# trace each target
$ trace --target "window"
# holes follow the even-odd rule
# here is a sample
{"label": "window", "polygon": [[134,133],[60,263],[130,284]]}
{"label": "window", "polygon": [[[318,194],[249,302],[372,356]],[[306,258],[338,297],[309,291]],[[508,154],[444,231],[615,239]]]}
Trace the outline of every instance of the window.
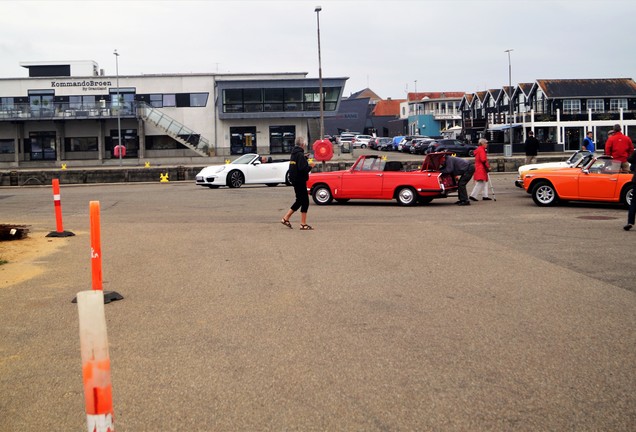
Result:
{"label": "window", "polygon": [[230,151],[232,155],[239,154],[251,153],[255,152],[257,147],[256,138],[256,127],[230,127]]}
{"label": "window", "polygon": [[575,100],[571,99],[567,99],[563,101],[563,112],[566,114],[573,114],[580,113],[581,111],[581,101],[577,99]]}
{"label": "window", "polygon": [[604,103],[603,99],[588,99],[587,102],[587,109],[592,111],[593,112],[598,112],[600,113],[604,112]]}
{"label": "window", "polygon": [[0,110],[10,110],[14,109],[14,98],[10,97],[2,97],[4,98],[0,98]]}
{"label": "window", "polygon": [[273,154],[289,154],[294,146],[294,142],[296,137],[295,131],[295,126],[271,126],[269,130],[270,136],[270,153]]}
{"label": "window", "polygon": [[98,151],[98,142],[97,137],[80,137],[78,138],[65,138],[65,151],[68,152],[91,151]]}
{"label": "window", "polygon": [[627,110],[628,105],[627,103],[627,99],[611,99],[610,102],[610,111],[619,111],[620,109]]}
{"label": "window", "polygon": [[11,154],[15,153],[14,139],[0,139],[0,154]]}
{"label": "window", "polygon": [[150,94],[149,97],[150,105],[153,107],[158,108],[162,108],[163,106],[163,95],[159,94]]}
{"label": "window", "polygon": [[[320,111],[320,93],[319,88],[251,88],[249,89],[224,89],[222,93],[222,112],[227,113],[256,112]],[[341,87],[328,87],[323,89],[324,111],[335,111],[341,91]]]}
{"label": "window", "polygon": [[175,94],[164,94],[163,97],[162,103],[163,107],[175,107],[176,105],[176,99]]}
{"label": "window", "polygon": [[190,95],[190,106],[193,107],[205,107],[207,103],[208,93],[193,93],[191,94]]}

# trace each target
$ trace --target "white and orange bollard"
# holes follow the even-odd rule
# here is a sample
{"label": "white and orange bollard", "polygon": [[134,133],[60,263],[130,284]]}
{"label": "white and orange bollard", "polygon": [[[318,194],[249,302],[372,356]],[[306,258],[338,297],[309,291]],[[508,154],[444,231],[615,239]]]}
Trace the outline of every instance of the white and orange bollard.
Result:
{"label": "white and orange bollard", "polygon": [[114,415],[112,399],[112,390],[108,344],[103,296],[100,290],[80,291],[77,296],[79,319],[80,340],[85,406],[88,432],[114,432]]}
{"label": "white and orange bollard", "polygon": [[74,236],[75,234],[68,231],[64,231],[63,226],[61,204],[61,199],[60,190],[59,179],[52,179],[53,197],[54,203],[56,222],[56,231],[51,232],[45,237],[65,237]]}
{"label": "white and orange bollard", "polygon": [[[109,303],[115,300],[120,300],[124,297],[114,291],[103,291],[102,274],[101,230],[100,219],[100,205],[99,201],[92,201],[89,203],[90,219],[90,235],[91,257],[92,290],[97,291],[103,294],[103,303]],[[73,303],[77,302],[77,297],[72,300]]]}

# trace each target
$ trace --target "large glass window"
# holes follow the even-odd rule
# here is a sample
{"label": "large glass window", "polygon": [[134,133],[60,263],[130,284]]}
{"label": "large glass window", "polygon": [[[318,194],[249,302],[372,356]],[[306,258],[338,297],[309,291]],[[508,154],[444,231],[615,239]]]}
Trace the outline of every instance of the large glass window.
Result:
{"label": "large glass window", "polygon": [[163,99],[162,101],[163,107],[175,107],[176,105],[176,98],[175,94],[165,94],[163,95]]}
{"label": "large glass window", "polygon": [[268,112],[283,111],[284,94],[284,90],[281,88],[273,88],[271,89],[263,89],[264,103],[264,111]]}
{"label": "large glass window", "polygon": [[207,103],[208,93],[191,93],[190,96],[190,107],[205,107]]}
{"label": "large glass window", "polygon": [[263,92],[260,88],[258,89],[243,89],[243,95],[245,112],[259,112],[263,111]]}
{"label": "large glass window", "polygon": [[256,127],[230,127],[230,150],[232,155],[238,154],[253,153],[255,152],[257,147],[256,138]]}
{"label": "large glass window", "polygon": [[98,142],[97,137],[86,137],[70,138],[66,137],[65,140],[65,151],[68,152],[93,151],[98,151]]}
{"label": "large glass window", "polygon": [[14,108],[14,98],[10,97],[2,97],[4,98],[0,98],[0,111],[6,111],[13,110]]}
{"label": "large glass window", "polygon": [[[222,109],[224,113],[254,112],[319,111],[320,92],[318,88],[259,88],[257,89],[224,89],[222,95]],[[323,89],[325,111],[335,111],[340,94],[341,87],[329,87]]]}
{"label": "large glass window", "polygon": [[25,140],[25,152],[30,153],[30,160],[56,160],[56,135],[54,131],[43,131],[41,132],[29,132],[29,140]]}
{"label": "large glass window", "polygon": [[611,99],[610,102],[610,111],[618,111],[622,108],[623,110],[627,110],[628,105],[627,103],[627,99]]}
{"label": "large glass window", "polygon": [[11,154],[15,153],[15,149],[14,140],[12,139],[0,139],[0,154]]}
{"label": "large glass window", "polygon": [[295,131],[295,126],[271,126],[269,131],[270,149],[270,154],[289,154],[294,146],[296,136]]}
{"label": "large glass window", "polygon": [[156,108],[162,108],[163,106],[163,95],[159,94],[151,94],[150,96],[149,94],[150,105]]}
{"label": "large glass window", "polygon": [[602,99],[588,99],[587,102],[587,109],[592,111],[593,112],[601,113],[604,112],[604,100]]}
{"label": "large glass window", "polygon": [[580,113],[581,111],[581,101],[577,99],[567,99],[563,101],[563,110],[564,114],[573,114]]}

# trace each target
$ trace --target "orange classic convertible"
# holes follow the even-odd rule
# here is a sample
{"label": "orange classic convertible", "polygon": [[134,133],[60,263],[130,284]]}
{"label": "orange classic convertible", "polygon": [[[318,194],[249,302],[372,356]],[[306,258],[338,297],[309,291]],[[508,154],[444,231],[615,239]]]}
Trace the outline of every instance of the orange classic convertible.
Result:
{"label": "orange classic convertible", "polygon": [[523,181],[523,187],[532,197],[535,203],[540,206],[548,206],[555,205],[561,201],[585,201],[622,203],[626,206],[630,204],[634,194],[634,186],[631,181],[632,177],[631,173],[620,172],[621,162],[608,156],[601,156],[591,159],[588,163],[577,167],[549,169],[539,169],[528,172]]}

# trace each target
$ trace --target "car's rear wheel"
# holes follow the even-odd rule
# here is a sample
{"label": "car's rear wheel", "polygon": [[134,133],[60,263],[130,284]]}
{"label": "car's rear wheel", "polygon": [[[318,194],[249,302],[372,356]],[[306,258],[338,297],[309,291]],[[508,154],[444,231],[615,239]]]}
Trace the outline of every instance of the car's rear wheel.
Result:
{"label": "car's rear wheel", "polygon": [[633,184],[628,183],[624,188],[621,194],[621,201],[624,205],[628,207],[630,206],[632,201],[635,197],[634,196],[634,188]]}
{"label": "car's rear wheel", "polygon": [[292,184],[290,176],[290,174],[289,169],[286,173],[285,178],[285,183],[287,186],[291,186]]}
{"label": "car's rear wheel", "polygon": [[474,157],[475,153],[474,150],[469,150],[468,155],[468,156],[473,157]]}
{"label": "car's rear wheel", "polygon": [[558,204],[559,199],[558,195],[553,185],[546,181],[541,181],[534,186],[531,193],[533,199],[535,203],[539,206],[550,206]]}
{"label": "car's rear wheel", "polygon": [[360,147],[361,149],[365,149],[367,147],[366,144],[361,144]]}
{"label": "car's rear wheel", "polygon": [[414,189],[410,187],[403,187],[398,190],[396,194],[396,198],[397,202],[401,205],[408,206],[416,204],[418,197]]}
{"label": "car's rear wheel", "polygon": [[327,205],[332,202],[333,198],[332,194],[328,186],[324,185],[319,185],[314,188],[312,195],[313,201],[318,205]]}
{"label": "car's rear wheel", "polygon": [[234,170],[227,174],[227,186],[231,188],[240,188],[244,183],[244,176],[241,172],[237,170]]}

